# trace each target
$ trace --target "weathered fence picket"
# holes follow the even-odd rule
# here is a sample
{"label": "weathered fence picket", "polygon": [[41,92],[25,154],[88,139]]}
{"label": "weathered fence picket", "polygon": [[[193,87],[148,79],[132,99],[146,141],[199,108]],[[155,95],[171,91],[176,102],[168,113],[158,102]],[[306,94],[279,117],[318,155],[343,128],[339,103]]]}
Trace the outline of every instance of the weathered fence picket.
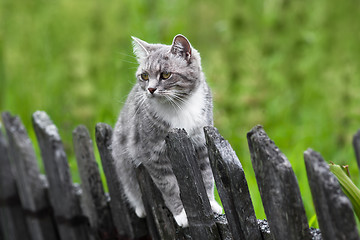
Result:
{"label": "weathered fence picket", "polygon": [[290,163],[285,156],[275,145],[266,134],[261,126],[255,126],[247,135],[251,158],[264,208],[270,227],[272,236],[276,239],[311,239],[310,232],[296,177],[291,167]]}
{"label": "weathered fence picket", "polygon": [[85,240],[92,239],[92,236],[88,226],[88,221],[82,212],[79,196],[73,184],[67,159],[58,131],[56,127],[45,112],[38,111],[33,114],[33,124],[38,141],[45,169],[49,183],[49,194],[59,232],[60,238],[63,240]]}
{"label": "weathered fence picket", "polygon": [[258,240],[262,239],[262,237],[258,226],[247,183],[243,169],[239,160],[230,145],[219,133],[215,127],[205,127],[204,130],[208,148],[209,156],[216,184],[229,224],[229,226],[233,236],[237,236],[241,239]]}
{"label": "weathered fence picket", "polygon": [[110,206],[114,223],[117,229],[118,233],[121,237],[120,239],[137,239],[141,238],[146,239],[147,233],[147,228],[146,224],[145,219],[141,219],[137,217],[135,213],[129,206],[125,198],[120,181],[118,177],[116,172],[116,168],[114,160],[111,154],[111,145],[112,127],[104,123],[98,123],[96,126],[96,140],[102,163],[104,172],[106,177],[110,196]]}
{"label": "weathered fence picket", "polygon": [[[205,127],[204,131],[211,165],[217,187],[226,215],[213,215],[196,158],[196,152],[185,130],[174,129],[166,137],[167,153],[179,185],[181,198],[189,220],[189,228],[179,228],[165,205],[160,192],[153,182],[145,166],[140,165],[136,170],[147,215],[146,220],[138,218],[127,202],[117,174],[115,162],[111,154],[112,127],[103,123],[97,124],[95,130],[96,141],[109,190],[110,198],[105,194],[89,132],[84,126],[77,127],[73,133],[73,143],[82,184],[81,188],[77,185],[73,184],[65,152],[57,129],[45,112],[39,111],[33,114],[33,123],[46,173],[46,178],[40,173],[32,145],[19,118],[3,112],[2,117],[7,134],[5,137],[0,128],[0,239],[11,240],[65,239],[144,240],[166,240],[170,239],[183,240],[213,239],[220,240],[240,240],[311,239],[322,240],[319,230],[309,229],[296,178],[289,162],[260,126],[253,128],[247,135],[253,166],[267,217],[269,221],[256,219],[244,171],[239,160],[230,145],[214,127]],[[323,239],[359,239],[351,204],[342,192],[337,181],[320,155],[309,149],[304,155],[309,181]],[[354,137],[353,143],[357,159],[360,155],[360,130]]]}
{"label": "weathered fence picket", "polygon": [[180,194],[189,222],[189,228],[191,235],[194,239],[205,239],[209,240],[214,239],[220,239],[219,232],[216,225],[211,208],[202,179],[201,173],[195,157],[195,150],[185,130],[175,129],[170,131],[166,139],[167,150],[169,158],[171,162],[172,168],[178,182],[180,190]]}
{"label": "weathered fence picket", "polygon": [[9,145],[9,154],[15,166],[14,173],[16,180],[16,185],[19,192],[20,200],[24,211],[29,233],[32,239],[47,240],[58,239],[57,232],[53,220],[51,207],[46,192],[47,184],[45,179],[41,177],[34,150],[27,133],[19,118],[11,116],[10,113],[6,113],[2,114],[3,121],[7,134]]}
{"label": "weathered fence picket", "polygon": [[320,228],[324,239],[351,240],[360,240],[351,204],[348,198],[344,195],[336,178],[330,171],[328,164],[323,159],[320,154],[310,149],[308,149],[304,154],[305,163],[313,200],[315,207]]}
{"label": "weathered fence picket", "polygon": [[[4,223],[3,225],[1,218],[0,220],[0,239],[5,239],[5,235],[3,233],[3,228],[2,230],[4,224],[5,227]],[[0,214],[2,214],[1,211],[0,209]]]}
{"label": "weathered fence picket", "polygon": [[3,238],[4,240],[6,235],[8,240],[26,239],[29,235],[24,213],[22,208],[17,190],[15,177],[13,173],[13,169],[11,165],[8,153],[8,146],[7,142],[0,128],[0,196],[0,222]]}
{"label": "weathered fence picket", "polygon": [[144,203],[145,209],[147,216],[146,216],[149,233],[152,239],[182,239],[188,239],[183,231],[177,231],[177,226],[174,220],[170,211],[166,207],[164,201],[160,192],[155,185],[152,180],[150,176],[143,165],[140,165],[137,169],[137,176],[142,194]]}
{"label": "weathered fence picket", "polygon": [[81,179],[81,187],[83,192],[82,196],[84,213],[88,217],[91,228],[97,230],[97,233],[94,233],[98,239],[110,240],[111,239],[116,239],[117,232],[113,223],[106,195],[105,194],[98,166],[94,155],[93,144],[88,131],[85,126],[80,125],[73,132],[73,141],[79,172]]}

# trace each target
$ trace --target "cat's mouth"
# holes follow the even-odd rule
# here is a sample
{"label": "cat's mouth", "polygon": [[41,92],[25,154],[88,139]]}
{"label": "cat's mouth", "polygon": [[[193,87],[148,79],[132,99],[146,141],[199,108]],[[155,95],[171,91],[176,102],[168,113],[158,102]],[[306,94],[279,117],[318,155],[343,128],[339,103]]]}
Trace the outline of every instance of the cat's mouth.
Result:
{"label": "cat's mouth", "polygon": [[173,104],[174,100],[170,95],[165,92],[162,92],[161,90],[151,93],[147,92],[147,98],[152,101],[155,101],[162,104],[169,105]]}
{"label": "cat's mouth", "polygon": [[149,90],[146,94],[147,97],[150,98],[154,99],[155,98],[159,98],[160,96],[159,92],[158,91],[156,92],[150,93]]}
{"label": "cat's mouth", "polygon": [[153,94],[149,93],[146,94],[148,98],[154,100],[154,101],[158,101],[162,103],[164,103],[168,101],[166,95],[162,93],[159,91],[153,93],[151,93]]}
{"label": "cat's mouth", "polygon": [[182,91],[178,89],[174,89],[170,90],[166,89],[148,88],[146,94],[147,98],[151,101],[158,103],[159,103],[165,107],[168,107],[173,108],[177,110],[182,109],[183,105],[187,100],[187,95]]}

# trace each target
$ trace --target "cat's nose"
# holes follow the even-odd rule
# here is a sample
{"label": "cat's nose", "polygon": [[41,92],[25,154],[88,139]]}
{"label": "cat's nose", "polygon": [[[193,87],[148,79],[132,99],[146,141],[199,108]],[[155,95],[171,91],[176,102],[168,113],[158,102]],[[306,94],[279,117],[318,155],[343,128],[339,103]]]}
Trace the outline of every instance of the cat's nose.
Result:
{"label": "cat's nose", "polygon": [[152,94],[158,89],[156,88],[148,88],[148,91]]}

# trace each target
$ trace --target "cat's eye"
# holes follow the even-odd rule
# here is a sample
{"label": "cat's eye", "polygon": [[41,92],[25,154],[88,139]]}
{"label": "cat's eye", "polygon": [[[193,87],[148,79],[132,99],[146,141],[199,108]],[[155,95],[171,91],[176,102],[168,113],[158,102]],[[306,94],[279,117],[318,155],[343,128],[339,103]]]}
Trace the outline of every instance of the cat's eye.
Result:
{"label": "cat's eye", "polygon": [[161,79],[168,79],[171,75],[171,73],[167,72],[162,72],[160,75]]}
{"label": "cat's eye", "polygon": [[149,80],[149,76],[148,73],[143,73],[140,75],[142,80],[146,81]]}

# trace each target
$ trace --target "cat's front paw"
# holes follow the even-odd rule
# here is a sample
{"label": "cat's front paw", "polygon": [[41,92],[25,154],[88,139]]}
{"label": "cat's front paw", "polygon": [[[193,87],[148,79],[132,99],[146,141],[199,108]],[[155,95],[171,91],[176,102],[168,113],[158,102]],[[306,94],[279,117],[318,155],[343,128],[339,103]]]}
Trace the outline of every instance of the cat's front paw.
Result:
{"label": "cat's front paw", "polygon": [[185,228],[183,227],[188,227],[188,221],[186,213],[184,209],[183,209],[181,213],[175,216],[174,215],[175,220],[178,225],[179,226]]}
{"label": "cat's front paw", "polygon": [[146,213],[144,207],[145,206],[140,206],[139,208],[139,206],[135,208],[135,212],[136,214],[139,218],[143,218],[146,217]]}
{"label": "cat's front paw", "polygon": [[215,200],[211,200],[213,201],[210,201],[210,204],[213,212],[218,214],[222,214],[222,208]]}

